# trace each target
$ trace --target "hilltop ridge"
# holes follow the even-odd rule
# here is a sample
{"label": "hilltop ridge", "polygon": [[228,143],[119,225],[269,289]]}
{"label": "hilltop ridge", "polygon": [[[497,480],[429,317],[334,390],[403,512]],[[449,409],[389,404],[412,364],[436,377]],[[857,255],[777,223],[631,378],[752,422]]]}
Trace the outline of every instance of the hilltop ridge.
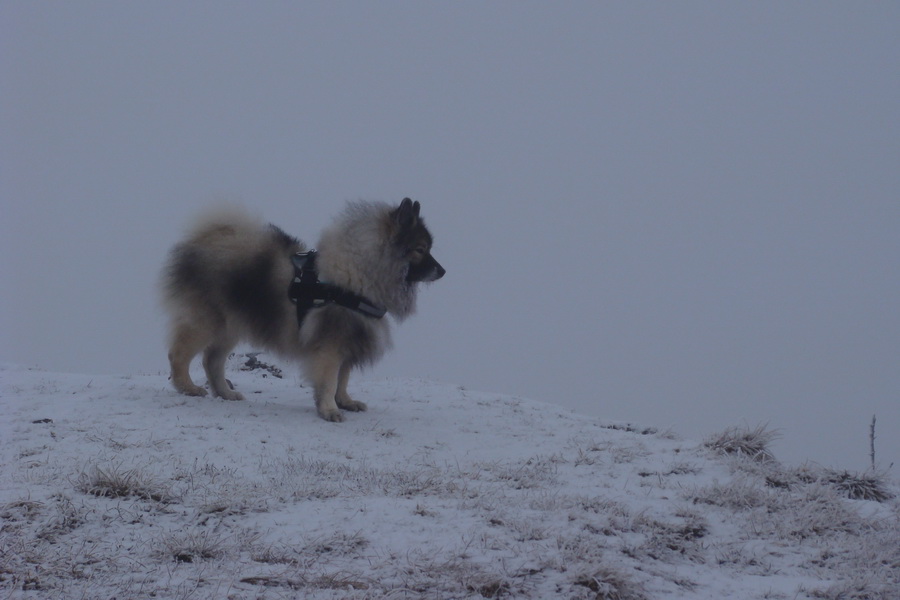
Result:
{"label": "hilltop ridge", "polygon": [[7,364],[0,366],[0,440],[0,591],[9,598],[281,598],[580,598],[603,599],[716,598],[860,598],[888,600],[900,586],[900,507],[897,484],[882,474],[839,473],[815,467],[785,467],[766,451],[768,430],[732,430],[698,443],[647,426],[591,420],[543,402],[422,380],[361,380],[350,390],[371,408],[338,425],[317,419],[310,391],[264,356],[232,358],[227,375],[248,399],[244,403],[180,396],[170,389],[165,375],[101,376],[53,373]]}

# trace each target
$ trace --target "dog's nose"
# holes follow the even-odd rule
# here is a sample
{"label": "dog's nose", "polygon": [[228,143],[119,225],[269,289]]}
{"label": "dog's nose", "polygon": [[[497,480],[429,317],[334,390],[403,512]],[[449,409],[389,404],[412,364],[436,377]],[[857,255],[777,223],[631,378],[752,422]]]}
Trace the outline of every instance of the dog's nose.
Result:
{"label": "dog's nose", "polygon": [[434,279],[435,280],[437,280],[441,278],[445,275],[446,271],[445,270],[440,264],[436,264],[436,273]]}

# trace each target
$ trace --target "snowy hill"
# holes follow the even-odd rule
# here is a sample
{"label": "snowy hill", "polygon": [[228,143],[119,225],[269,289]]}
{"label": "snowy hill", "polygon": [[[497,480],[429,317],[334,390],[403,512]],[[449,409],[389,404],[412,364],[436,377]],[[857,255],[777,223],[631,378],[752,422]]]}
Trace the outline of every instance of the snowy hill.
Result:
{"label": "snowy hill", "polygon": [[231,361],[228,378],[249,398],[245,403],[178,396],[162,375],[103,377],[51,373],[10,365],[2,365],[0,401],[0,598],[234,599],[339,598],[567,598],[628,599],[899,598],[900,592],[900,509],[896,484],[883,476],[783,467],[766,454],[767,431],[727,431],[714,443],[689,442],[669,433],[589,420],[547,404],[419,380],[357,380],[350,391],[369,404],[369,412],[348,414],[345,424],[326,423],[316,416],[309,388],[299,387],[294,376],[277,377],[274,369],[243,370],[244,356]]}

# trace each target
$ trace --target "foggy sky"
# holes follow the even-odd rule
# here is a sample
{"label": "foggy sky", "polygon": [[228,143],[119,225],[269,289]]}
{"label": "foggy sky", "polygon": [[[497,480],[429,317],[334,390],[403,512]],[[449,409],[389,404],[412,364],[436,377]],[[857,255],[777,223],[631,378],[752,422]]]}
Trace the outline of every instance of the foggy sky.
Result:
{"label": "foggy sky", "polygon": [[863,470],[868,464],[868,422],[877,413],[880,467],[900,460],[900,67],[900,5],[895,3],[271,2],[6,2],[0,5],[0,158],[2,312],[0,359],[49,369],[93,373],[165,373],[164,323],[154,287],[166,252],[196,212],[219,200],[238,202],[311,244],[347,199],[420,200],[447,276],[422,292],[418,314],[394,331],[396,348],[368,377],[424,377],[554,402],[593,417],[643,422],[698,439],[732,425],[767,423],[784,434],[774,451],[780,458]]}

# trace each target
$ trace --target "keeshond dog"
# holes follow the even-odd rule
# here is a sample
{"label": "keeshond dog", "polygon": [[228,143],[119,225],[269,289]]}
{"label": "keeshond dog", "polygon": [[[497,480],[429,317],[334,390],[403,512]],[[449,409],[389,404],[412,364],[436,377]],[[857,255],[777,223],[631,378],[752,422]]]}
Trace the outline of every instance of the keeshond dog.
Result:
{"label": "keeshond dog", "polygon": [[203,353],[202,362],[212,394],[228,400],[243,400],[243,396],[232,388],[224,373],[225,361],[236,344],[243,341],[301,363],[312,385],[318,414],[327,421],[344,421],[342,410],[364,411],[368,406],[351,398],[346,389],[351,369],[375,363],[391,345],[389,323],[383,316],[387,312],[400,322],[415,311],[418,284],[440,279],[446,271],[431,255],[433,238],[420,215],[420,204],[407,198],[397,206],[376,202],[353,202],[322,234],[316,251],[310,253],[302,242],[273,225],[266,225],[237,210],[222,211],[205,219],[172,251],[163,273],[164,304],[171,316],[169,354],[172,384],[179,393],[203,397],[208,391],[192,382],[188,369],[195,355]]}

